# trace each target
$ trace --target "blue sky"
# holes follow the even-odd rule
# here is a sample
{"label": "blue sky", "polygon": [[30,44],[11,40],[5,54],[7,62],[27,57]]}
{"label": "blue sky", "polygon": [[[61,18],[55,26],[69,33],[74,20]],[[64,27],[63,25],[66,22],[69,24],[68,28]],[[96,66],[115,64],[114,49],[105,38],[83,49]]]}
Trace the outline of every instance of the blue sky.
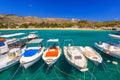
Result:
{"label": "blue sky", "polygon": [[84,19],[91,20],[95,21],[95,20],[99,21],[116,20],[120,20],[120,0],[0,0],[0,14],[15,14],[21,16],[36,16],[42,18],[64,18],[73,19],[71,18],[80,19]]}

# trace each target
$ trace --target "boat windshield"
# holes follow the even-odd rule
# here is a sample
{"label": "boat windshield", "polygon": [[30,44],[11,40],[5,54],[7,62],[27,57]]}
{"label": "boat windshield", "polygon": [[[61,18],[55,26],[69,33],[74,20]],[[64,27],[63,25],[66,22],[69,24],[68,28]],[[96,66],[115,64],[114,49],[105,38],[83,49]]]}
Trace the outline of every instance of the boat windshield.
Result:
{"label": "boat windshield", "polygon": [[0,42],[0,47],[5,45],[3,41]]}
{"label": "boat windshield", "polygon": [[74,56],[74,59],[82,59],[82,57],[80,56]]}

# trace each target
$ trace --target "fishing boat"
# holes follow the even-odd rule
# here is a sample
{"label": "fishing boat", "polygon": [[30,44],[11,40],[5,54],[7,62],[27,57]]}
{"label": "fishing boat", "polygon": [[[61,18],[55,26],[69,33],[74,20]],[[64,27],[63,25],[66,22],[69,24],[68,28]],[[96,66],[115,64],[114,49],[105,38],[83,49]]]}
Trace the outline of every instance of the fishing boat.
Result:
{"label": "fishing boat", "polygon": [[120,35],[112,34],[108,34],[110,37],[120,40]]}
{"label": "fishing boat", "polygon": [[[12,66],[14,66],[18,61],[19,63],[20,57],[21,59],[22,54],[24,51],[26,47],[27,46],[23,46],[21,47],[20,45],[12,47],[14,46],[11,44],[15,44],[17,42],[13,40],[13,43],[9,38],[10,41],[3,39],[6,38],[8,38],[20,35],[23,35],[23,33],[16,33],[14,34],[3,35],[0,37],[4,37],[4,38],[0,38],[0,72],[7,69]],[[10,44],[7,43],[10,42]],[[13,46],[8,46],[11,45]]]}
{"label": "fishing boat", "polygon": [[[59,44],[59,40],[57,39],[50,39],[47,41],[47,48],[44,52],[42,58],[49,67],[51,66],[57,61],[61,54],[61,50],[59,46],[56,45]],[[50,45],[50,47],[48,47],[49,43]],[[52,43],[52,47],[51,45]]]}
{"label": "fishing boat", "polygon": [[[44,48],[40,43],[44,40],[42,39],[34,39],[30,41],[29,41],[27,45],[28,45],[20,60],[21,65],[26,69],[38,61],[41,57],[43,53],[44,49]],[[36,48],[35,44],[39,44],[38,45]],[[31,45],[33,46],[30,46]]]}
{"label": "fishing boat", "polygon": [[99,65],[97,64],[102,63],[102,59],[103,60],[100,54],[97,52],[92,48],[88,46],[84,47],[81,46],[80,48],[83,52],[83,55],[87,57],[89,59],[95,63],[95,65]]}
{"label": "fishing boat", "polygon": [[22,48],[13,48],[11,49],[5,54],[0,55],[0,72],[4,70],[9,68],[10,67],[14,66],[18,61],[19,63],[20,58],[21,58],[23,51],[24,53],[25,46],[24,48],[20,49]]}
{"label": "fishing boat", "polygon": [[34,39],[39,37],[38,36],[36,33],[36,30],[35,32],[29,32],[31,33],[27,36],[28,40]]}
{"label": "fishing boat", "polygon": [[95,43],[95,47],[101,51],[108,55],[110,55],[117,58],[120,58],[120,46],[114,45],[110,43],[106,43],[102,42],[104,43],[99,42],[97,43]]}
{"label": "fishing boat", "polygon": [[[79,70],[79,71],[84,72],[87,71],[89,69],[87,68],[87,60],[85,57],[82,53],[81,49],[80,49],[80,46],[71,46],[71,44],[68,44],[68,46],[64,46],[64,55],[68,63]],[[66,40],[65,42],[69,40]],[[73,41],[72,41],[73,42]],[[72,44],[73,44],[73,43]]]}

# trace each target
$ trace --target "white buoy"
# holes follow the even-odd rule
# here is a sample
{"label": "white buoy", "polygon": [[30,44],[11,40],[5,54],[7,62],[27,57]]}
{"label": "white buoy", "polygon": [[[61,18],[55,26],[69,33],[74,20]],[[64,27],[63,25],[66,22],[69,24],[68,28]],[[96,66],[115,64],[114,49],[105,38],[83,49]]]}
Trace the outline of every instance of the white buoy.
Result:
{"label": "white buoy", "polygon": [[107,60],[107,62],[110,62],[110,60]]}
{"label": "white buoy", "polygon": [[118,62],[114,61],[112,61],[112,64],[118,65]]}

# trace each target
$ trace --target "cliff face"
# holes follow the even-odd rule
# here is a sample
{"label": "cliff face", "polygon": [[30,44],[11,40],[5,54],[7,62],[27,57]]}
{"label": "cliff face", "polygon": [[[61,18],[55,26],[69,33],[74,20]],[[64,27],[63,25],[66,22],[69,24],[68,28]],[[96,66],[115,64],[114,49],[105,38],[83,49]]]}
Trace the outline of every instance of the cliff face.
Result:
{"label": "cliff face", "polygon": [[29,16],[22,17],[24,16],[19,16],[11,14],[5,14],[7,15],[3,14],[0,14],[0,23],[13,23],[18,24],[31,23],[43,23],[41,22],[50,23],[70,23],[71,21],[71,20],[59,18],[41,18]]}

